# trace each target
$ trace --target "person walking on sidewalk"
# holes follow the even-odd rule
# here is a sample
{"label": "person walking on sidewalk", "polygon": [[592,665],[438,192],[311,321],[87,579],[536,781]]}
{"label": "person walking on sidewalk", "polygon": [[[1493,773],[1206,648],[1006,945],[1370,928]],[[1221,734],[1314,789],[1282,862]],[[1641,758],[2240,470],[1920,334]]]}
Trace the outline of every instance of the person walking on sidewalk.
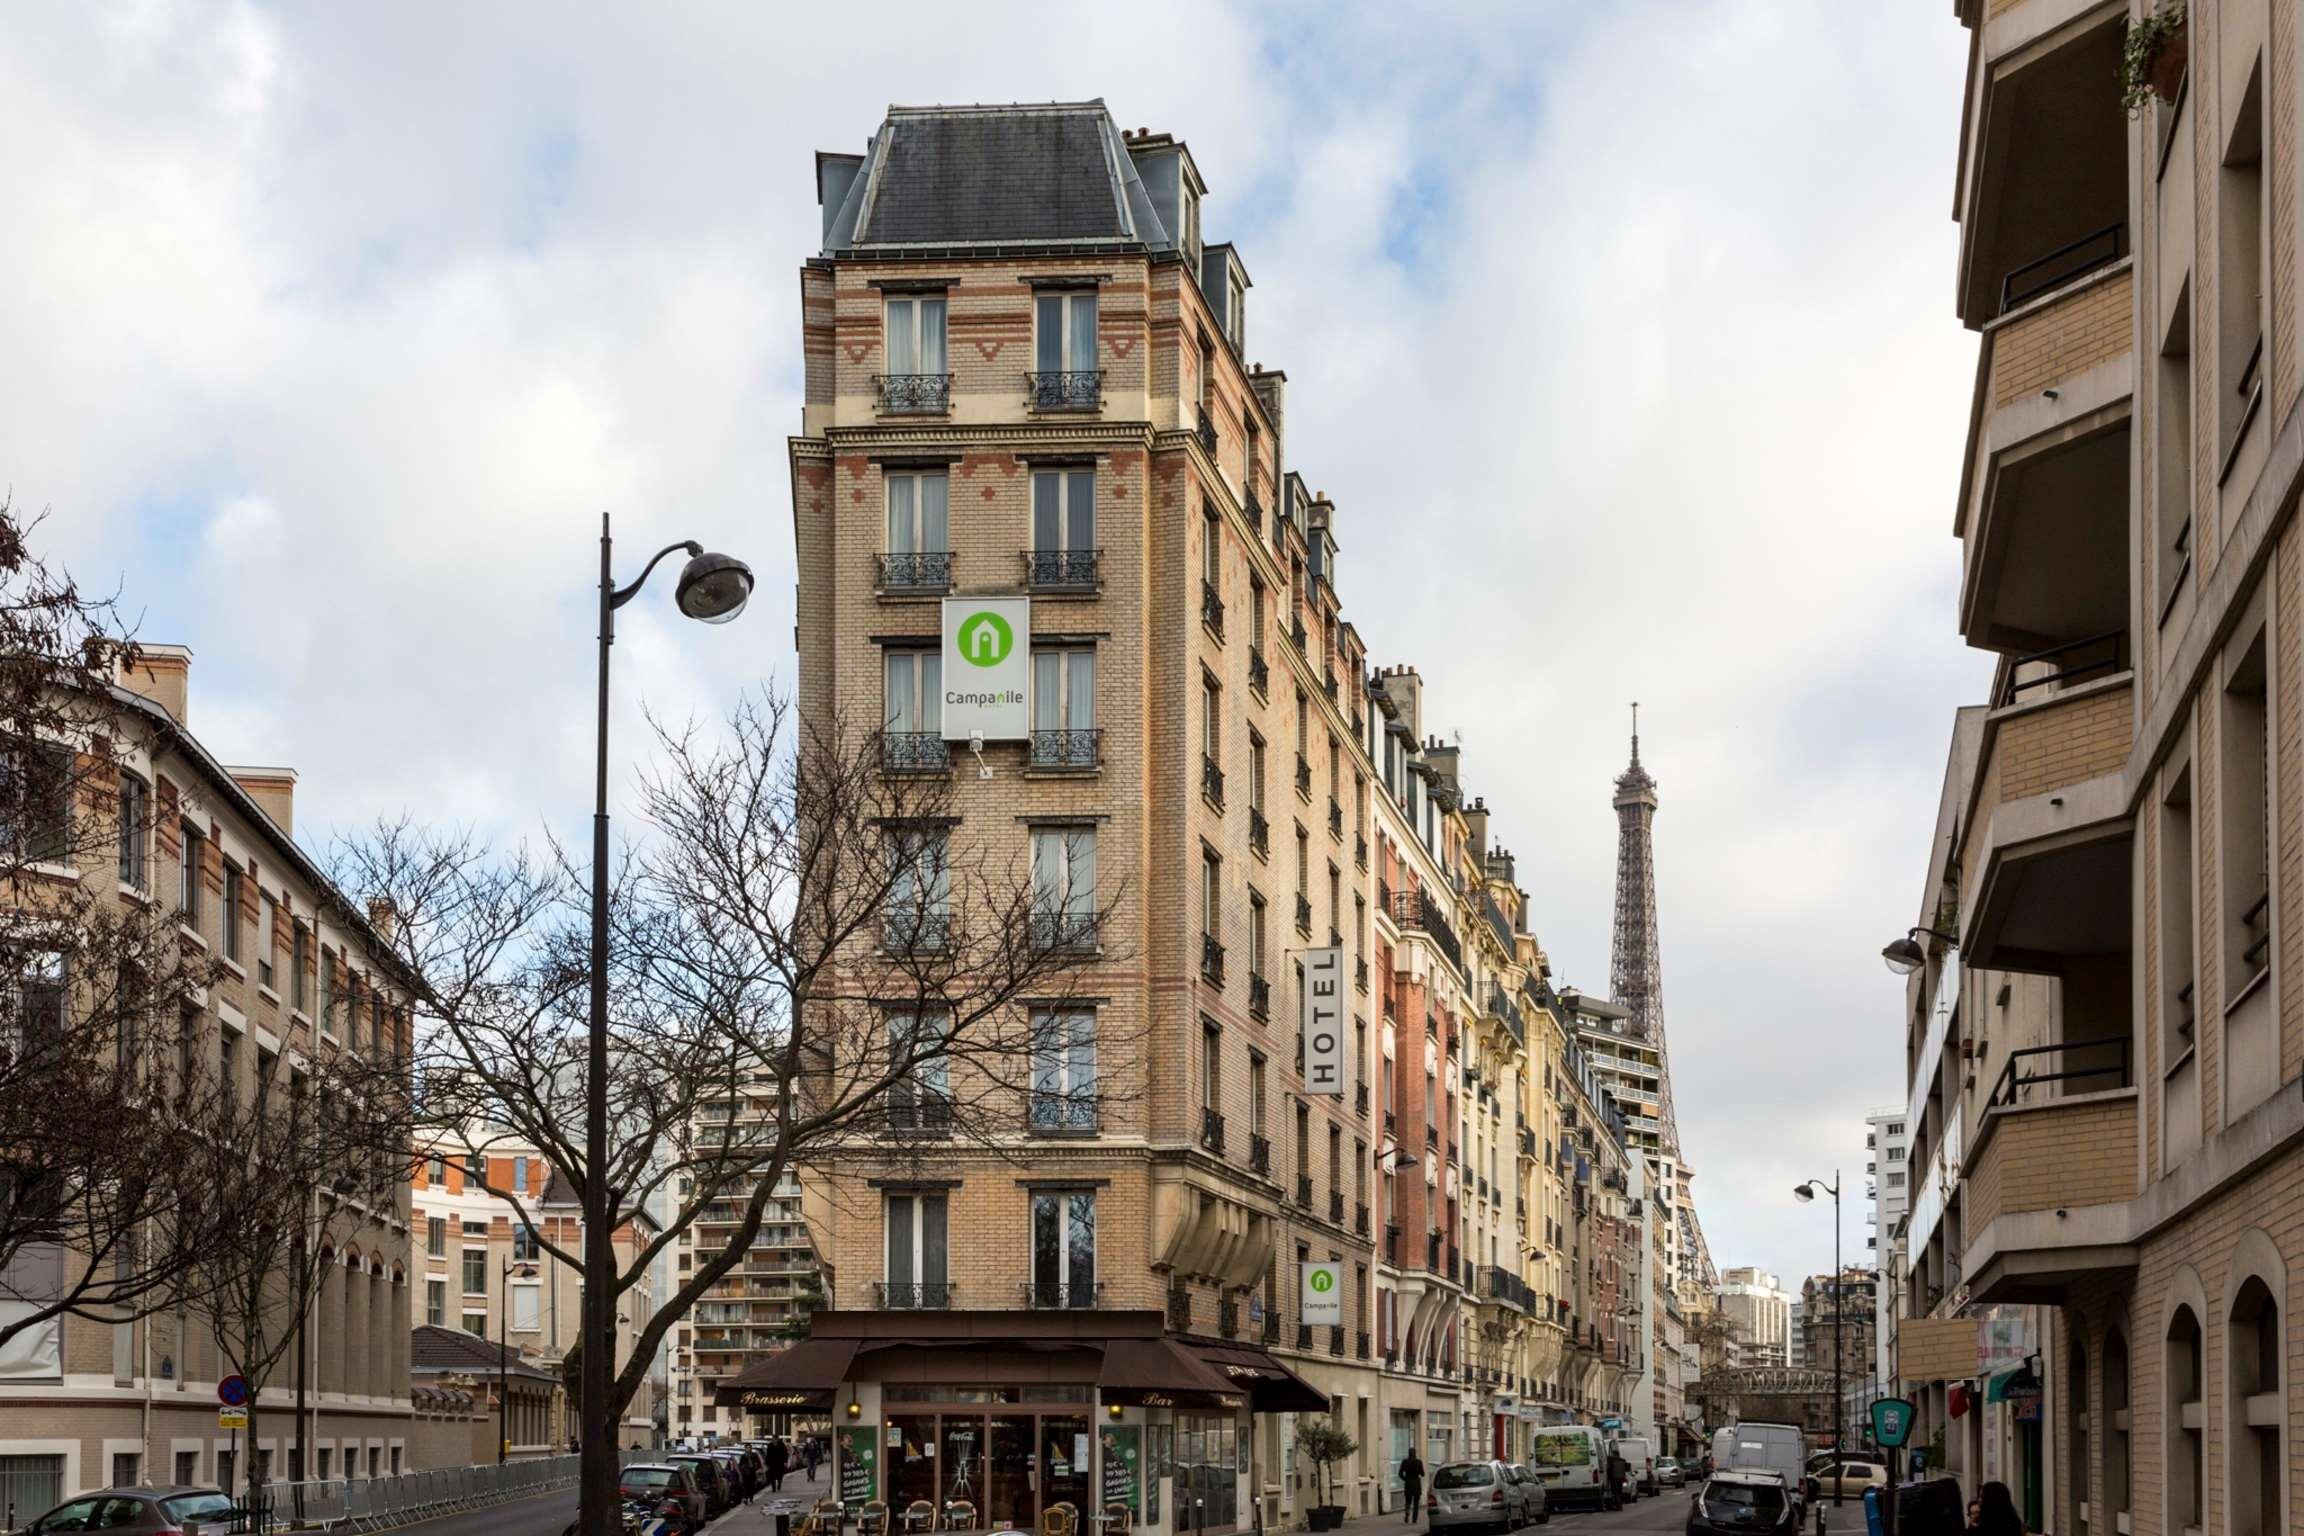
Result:
{"label": "person walking on sidewalk", "polygon": [[812,1483],[816,1480],[822,1456],[821,1448],[816,1438],[811,1435],[804,1440],[803,1457],[808,1481]]}
{"label": "person walking on sidewalk", "polygon": [[771,1439],[764,1452],[768,1482],[771,1489],[780,1492],[789,1463],[789,1453],[785,1442],[780,1436]]}
{"label": "person walking on sidewalk", "polygon": [[1404,1487],[1404,1523],[1412,1525],[1418,1522],[1422,1504],[1422,1493],[1425,1476],[1425,1465],[1411,1448],[1399,1468]]}

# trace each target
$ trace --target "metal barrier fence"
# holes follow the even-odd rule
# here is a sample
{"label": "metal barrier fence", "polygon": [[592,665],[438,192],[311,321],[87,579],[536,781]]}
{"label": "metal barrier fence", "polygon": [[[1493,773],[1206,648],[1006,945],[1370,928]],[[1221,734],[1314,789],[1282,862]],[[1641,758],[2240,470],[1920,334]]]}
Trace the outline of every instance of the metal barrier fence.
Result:
{"label": "metal barrier fence", "polygon": [[[366,1531],[576,1486],[581,1459],[574,1454],[500,1464],[420,1470],[389,1477],[277,1483],[266,1486],[254,1507],[244,1506],[222,1522],[201,1522],[207,1533],[262,1533],[305,1529]],[[619,1466],[659,1453],[620,1449]]]}

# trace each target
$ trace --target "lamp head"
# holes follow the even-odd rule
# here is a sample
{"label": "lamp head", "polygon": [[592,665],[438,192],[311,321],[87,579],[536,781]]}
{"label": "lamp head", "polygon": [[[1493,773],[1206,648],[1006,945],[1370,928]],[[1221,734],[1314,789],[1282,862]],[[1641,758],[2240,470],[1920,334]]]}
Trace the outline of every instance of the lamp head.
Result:
{"label": "lamp head", "polygon": [[1395,1161],[1393,1165],[1395,1170],[1401,1170],[1410,1169],[1418,1166],[1419,1159],[1413,1153],[1403,1153]]}
{"label": "lamp head", "polygon": [[677,588],[677,605],[683,614],[699,621],[718,624],[734,618],[746,605],[755,580],[748,566],[730,556],[706,551],[693,556],[682,569]]}
{"label": "lamp head", "polygon": [[1901,976],[1911,976],[1926,963],[1926,956],[1912,935],[1908,934],[1885,946],[1881,952],[1883,960],[1892,973]]}
{"label": "lamp head", "polygon": [[1815,1197],[1815,1191],[1812,1183],[1805,1182],[1796,1186],[1793,1191],[1795,1198],[1804,1203],[1811,1202]]}

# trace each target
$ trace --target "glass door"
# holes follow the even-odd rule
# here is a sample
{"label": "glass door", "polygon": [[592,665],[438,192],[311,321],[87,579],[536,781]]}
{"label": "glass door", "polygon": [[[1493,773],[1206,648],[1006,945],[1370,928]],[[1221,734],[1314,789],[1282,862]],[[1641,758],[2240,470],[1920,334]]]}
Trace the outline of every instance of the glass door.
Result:
{"label": "glass door", "polygon": [[[985,1506],[985,1421],[979,1416],[956,1417],[947,1414],[940,1419],[940,1500],[948,1528],[965,1530],[982,1525]],[[953,1510],[953,1505],[966,1505],[966,1510]]]}
{"label": "glass door", "polygon": [[932,1512],[936,1508],[937,1482],[936,1470],[937,1422],[934,1414],[892,1415],[888,1420],[884,1452],[886,1497],[893,1513],[892,1530],[900,1533],[933,1531],[937,1521],[907,1514],[916,1502]]}
{"label": "glass door", "polygon": [[1076,1529],[1086,1536],[1101,1529],[1088,1519],[1101,1507],[1090,1500],[1092,1457],[1090,1425],[1086,1418],[1048,1416],[1040,1419],[1039,1443],[1043,1510],[1062,1504],[1070,1504]]}
{"label": "glass door", "polygon": [[1038,1512],[1035,1455],[1034,1419],[1030,1416],[992,1416],[989,1421],[987,1497],[984,1506],[984,1523],[992,1529],[1036,1530]]}

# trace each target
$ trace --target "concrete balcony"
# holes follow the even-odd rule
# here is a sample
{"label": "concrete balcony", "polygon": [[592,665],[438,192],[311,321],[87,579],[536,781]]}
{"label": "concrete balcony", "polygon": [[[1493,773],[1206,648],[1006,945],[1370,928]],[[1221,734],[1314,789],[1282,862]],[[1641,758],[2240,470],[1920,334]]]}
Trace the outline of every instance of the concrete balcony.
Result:
{"label": "concrete balcony", "polygon": [[2075,1280],[2136,1265],[2128,1205],[2138,1192],[2138,1114],[2136,1089],[2128,1083],[2125,1035],[2116,1042],[2099,1041],[2059,1049],[2044,1060],[2065,1063],[2066,1076],[2043,1085],[2052,1090],[2034,1099],[2005,1076],[1970,1150],[1964,1173],[1967,1224],[1971,1237],[1966,1256],[1970,1302],[2055,1304]]}

